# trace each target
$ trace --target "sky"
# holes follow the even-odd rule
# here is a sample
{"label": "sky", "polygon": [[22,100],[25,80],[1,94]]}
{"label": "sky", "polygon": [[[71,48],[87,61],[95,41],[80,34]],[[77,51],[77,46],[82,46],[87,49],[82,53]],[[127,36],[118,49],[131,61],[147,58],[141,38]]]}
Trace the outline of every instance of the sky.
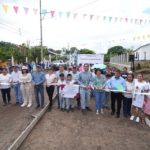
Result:
{"label": "sky", "polygon": [[[106,53],[109,48],[116,45],[121,45],[126,48],[130,48],[135,49],[142,45],[149,43],[150,38],[145,35],[150,35],[150,0],[83,0],[41,0],[42,5],[42,9],[43,41],[43,45],[47,46],[50,48],[57,49],[74,47],[81,48],[86,48],[94,50],[97,53]],[[0,0],[0,41],[5,41],[14,43],[19,44],[23,43],[27,43],[31,46],[38,45],[40,41],[39,0]],[[35,15],[32,8],[37,9],[37,14]],[[19,8],[16,14],[15,12],[14,6]],[[29,9],[26,15],[25,12],[24,7]],[[54,11],[54,17],[51,16],[51,11]],[[3,8],[7,6],[7,12],[5,12]],[[77,14],[76,18],[74,18],[74,14]],[[130,22],[132,18],[134,22]],[[133,40],[135,36],[137,40]],[[138,21],[135,24],[135,19]],[[117,21],[114,19],[117,18]],[[60,13],[62,14],[60,17]],[[137,38],[140,36],[141,38]]]}

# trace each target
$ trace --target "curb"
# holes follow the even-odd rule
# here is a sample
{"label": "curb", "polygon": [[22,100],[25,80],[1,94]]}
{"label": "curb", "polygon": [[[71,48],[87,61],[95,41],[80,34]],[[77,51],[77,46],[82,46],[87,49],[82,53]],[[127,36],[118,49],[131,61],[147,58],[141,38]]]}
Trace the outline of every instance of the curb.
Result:
{"label": "curb", "polygon": [[25,130],[23,131],[22,132],[18,137],[10,146],[8,149],[9,150],[17,150],[22,143],[34,127],[45,113],[48,108],[49,104],[49,102],[38,114],[34,116],[34,118],[31,123],[27,126]]}
{"label": "curb", "polygon": [[[9,146],[8,150],[17,150],[29,134],[41,118],[45,113],[47,110],[49,106],[49,102],[47,105],[46,103],[46,106],[37,114],[33,116],[34,118],[31,122],[26,128],[25,130],[21,132],[21,133],[15,141]],[[54,93],[55,95],[53,97],[53,101],[56,97],[56,94]]]}

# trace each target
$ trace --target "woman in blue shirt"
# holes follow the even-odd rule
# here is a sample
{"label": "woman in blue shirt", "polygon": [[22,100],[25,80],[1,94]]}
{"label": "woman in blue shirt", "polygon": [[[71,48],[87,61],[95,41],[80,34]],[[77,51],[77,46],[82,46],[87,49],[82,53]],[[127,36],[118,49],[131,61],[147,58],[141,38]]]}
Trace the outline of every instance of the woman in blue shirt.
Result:
{"label": "woman in blue shirt", "polygon": [[103,90],[105,87],[106,83],[106,79],[104,75],[103,75],[101,70],[100,69],[96,69],[95,73],[96,75],[93,79],[93,85],[95,96],[95,100],[96,114],[100,114],[99,113],[100,110],[102,115],[103,113],[103,108],[102,110],[104,98],[104,90]]}

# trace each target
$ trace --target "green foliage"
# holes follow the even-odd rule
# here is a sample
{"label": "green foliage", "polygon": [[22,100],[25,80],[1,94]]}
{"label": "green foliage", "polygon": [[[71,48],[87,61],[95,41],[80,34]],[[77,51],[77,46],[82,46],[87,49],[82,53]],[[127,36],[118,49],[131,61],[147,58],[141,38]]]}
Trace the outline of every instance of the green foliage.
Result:
{"label": "green foliage", "polygon": [[107,53],[104,57],[105,62],[109,62],[111,57],[116,56],[114,55],[119,55],[124,54],[128,52],[131,52],[131,50],[127,49],[123,48],[125,47],[119,46],[116,46],[109,48]]}
{"label": "green foliage", "polygon": [[80,49],[79,52],[79,54],[94,54],[96,53],[92,50],[86,49]]}

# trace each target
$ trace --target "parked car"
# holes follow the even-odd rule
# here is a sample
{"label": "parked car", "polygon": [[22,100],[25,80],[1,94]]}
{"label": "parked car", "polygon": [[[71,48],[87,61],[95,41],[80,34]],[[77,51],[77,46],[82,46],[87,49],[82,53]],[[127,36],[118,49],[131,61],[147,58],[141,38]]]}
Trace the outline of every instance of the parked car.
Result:
{"label": "parked car", "polygon": [[52,64],[57,66],[62,65],[66,65],[66,63],[62,60],[55,60],[57,61],[53,61]]}

